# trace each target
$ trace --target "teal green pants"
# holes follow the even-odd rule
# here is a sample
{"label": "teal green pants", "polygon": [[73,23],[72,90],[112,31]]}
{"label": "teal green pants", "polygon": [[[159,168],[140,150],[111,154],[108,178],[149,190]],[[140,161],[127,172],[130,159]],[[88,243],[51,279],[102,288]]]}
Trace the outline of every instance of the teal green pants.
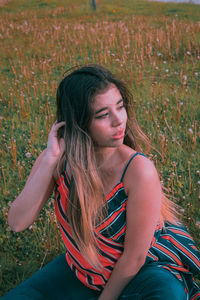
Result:
{"label": "teal green pants", "polygon": [[[12,290],[0,299],[5,300],[93,300],[97,299],[100,294],[99,292],[92,290],[83,285],[76,277],[69,267],[66,262],[65,255],[61,255],[36,273],[30,278]],[[183,284],[168,271],[156,266],[145,266],[140,271],[127,286],[124,290],[119,299],[136,300],[154,300],[158,299],[163,300],[187,300]]]}

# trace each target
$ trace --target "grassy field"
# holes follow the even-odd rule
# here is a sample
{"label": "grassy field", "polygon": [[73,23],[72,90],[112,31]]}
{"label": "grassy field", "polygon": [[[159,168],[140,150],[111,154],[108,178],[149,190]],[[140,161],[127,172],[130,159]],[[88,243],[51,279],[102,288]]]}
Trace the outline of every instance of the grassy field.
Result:
{"label": "grassy field", "polygon": [[64,250],[56,220],[53,211],[54,201],[53,196],[42,211],[37,221],[26,231],[14,234],[7,225],[7,215],[10,204],[21,190],[25,182],[35,158],[45,148],[48,132],[55,118],[55,91],[64,71],[77,64],[98,63],[105,65],[129,84],[134,94],[134,100],[139,123],[145,132],[150,136],[154,148],[151,156],[159,170],[163,183],[171,196],[182,208],[183,221],[187,225],[197,244],[200,248],[200,132],[199,128],[200,112],[199,100],[200,56],[200,6],[188,4],[170,4],[131,0],[99,0],[96,13],[89,8],[89,1],[77,0],[10,0],[0,5],[0,39],[1,43],[0,54],[3,59],[1,64],[0,97],[1,112],[0,121],[1,128],[0,147],[1,158],[0,163],[1,192],[0,211],[0,265],[1,289],[0,296],[21,282]]}

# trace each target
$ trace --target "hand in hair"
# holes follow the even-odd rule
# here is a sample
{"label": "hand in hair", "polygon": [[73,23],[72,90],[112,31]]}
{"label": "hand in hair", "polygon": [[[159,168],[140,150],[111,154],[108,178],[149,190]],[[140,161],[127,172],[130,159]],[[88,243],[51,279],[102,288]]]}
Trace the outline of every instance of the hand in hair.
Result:
{"label": "hand in hair", "polygon": [[62,155],[65,149],[65,145],[64,140],[63,138],[58,139],[58,130],[63,126],[65,126],[65,122],[58,122],[60,123],[55,122],[52,127],[49,134],[48,139],[46,152],[46,156],[49,160],[50,161],[55,164],[57,163],[59,159]]}
{"label": "hand in hair", "polygon": [[10,210],[9,209],[8,222],[9,224],[14,231],[21,231],[25,229],[33,223],[37,217],[40,211],[43,207],[50,196],[53,190],[55,184],[55,180],[53,174],[56,166],[64,150],[64,140],[57,137],[57,133],[59,128],[65,125],[65,122],[61,122],[59,123],[54,123],[49,134],[47,145],[47,149],[44,150],[37,159],[31,171],[25,186],[22,191],[12,204]]}

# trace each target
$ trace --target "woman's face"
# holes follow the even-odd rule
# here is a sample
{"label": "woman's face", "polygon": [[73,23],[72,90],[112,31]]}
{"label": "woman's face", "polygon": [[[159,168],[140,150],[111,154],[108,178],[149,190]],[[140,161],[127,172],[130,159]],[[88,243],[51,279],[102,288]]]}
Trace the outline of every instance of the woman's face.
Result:
{"label": "woman's face", "polygon": [[95,96],[93,103],[91,104],[92,114],[91,120],[89,128],[89,133],[94,141],[96,146],[103,147],[117,147],[123,144],[127,120],[127,115],[126,111],[121,94],[117,88],[114,84],[110,84],[109,88],[103,92]]}

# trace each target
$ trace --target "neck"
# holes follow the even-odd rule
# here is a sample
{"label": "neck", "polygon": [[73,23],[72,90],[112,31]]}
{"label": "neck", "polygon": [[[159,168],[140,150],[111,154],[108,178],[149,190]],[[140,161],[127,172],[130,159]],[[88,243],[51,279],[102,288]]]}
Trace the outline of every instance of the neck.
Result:
{"label": "neck", "polygon": [[118,148],[113,148],[109,147],[103,148],[97,147],[95,150],[95,152],[97,163],[100,167],[104,167],[105,166],[107,167],[113,163],[113,160],[116,155],[118,151]]}

